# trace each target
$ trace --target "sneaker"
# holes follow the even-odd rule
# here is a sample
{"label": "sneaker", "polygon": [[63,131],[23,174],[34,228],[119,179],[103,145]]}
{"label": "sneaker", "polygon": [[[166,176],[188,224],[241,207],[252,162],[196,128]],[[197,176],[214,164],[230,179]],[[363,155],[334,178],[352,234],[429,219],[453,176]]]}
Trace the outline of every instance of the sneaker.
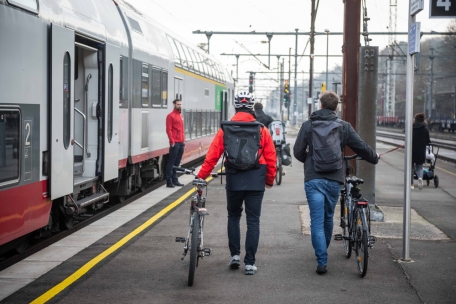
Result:
{"label": "sneaker", "polygon": [[257,267],[254,265],[245,265],[245,275],[254,275],[257,270]]}
{"label": "sneaker", "polygon": [[414,188],[414,184],[412,184],[411,187],[412,191]]}
{"label": "sneaker", "polygon": [[174,181],[171,183],[175,186],[184,186],[184,184],[183,184],[178,181]]}
{"label": "sneaker", "polygon": [[423,186],[423,182],[422,178],[419,178],[418,181],[418,186],[419,190],[422,190]]}
{"label": "sneaker", "polygon": [[316,273],[320,275],[327,273],[327,271],[326,266],[317,266],[317,268]]}
{"label": "sneaker", "polygon": [[232,269],[238,269],[240,266],[240,257],[239,255],[235,255],[233,256],[232,256],[229,263],[229,267]]}

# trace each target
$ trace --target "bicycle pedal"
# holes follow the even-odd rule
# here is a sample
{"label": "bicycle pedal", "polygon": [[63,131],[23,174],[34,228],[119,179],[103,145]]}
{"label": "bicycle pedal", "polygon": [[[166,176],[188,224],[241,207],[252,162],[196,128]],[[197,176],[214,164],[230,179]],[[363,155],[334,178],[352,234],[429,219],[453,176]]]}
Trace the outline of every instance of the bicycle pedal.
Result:
{"label": "bicycle pedal", "polygon": [[377,239],[375,236],[369,236],[369,246],[372,248],[375,243],[376,243]]}
{"label": "bicycle pedal", "polygon": [[185,243],[185,238],[180,237],[176,237],[175,241],[178,242]]}
{"label": "bicycle pedal", "polygon": [[286,172],[284,170],[282,173],[282,176],[285,176],[286,174]]}
{"label": "bicycle pedal", "polygon": [[344,239],[344,238],[341,234],[338,234],[334,235],[334,240],[339,241],[345,240]]}
{"label": "bicycle pedal", "polygon": [[204,256],[210,256],[212,253],[212,249],[210,248],[203,248],[203,250],[202,250],[204,254]]}

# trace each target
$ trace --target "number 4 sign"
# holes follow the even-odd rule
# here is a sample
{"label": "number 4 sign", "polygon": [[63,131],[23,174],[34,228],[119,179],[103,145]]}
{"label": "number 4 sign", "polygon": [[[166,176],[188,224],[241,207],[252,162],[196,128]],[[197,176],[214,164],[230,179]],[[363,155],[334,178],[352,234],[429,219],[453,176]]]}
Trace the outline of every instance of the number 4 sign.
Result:
{"label": "number 4 sign", "polygon": [[456,0],[431,0],[429,1],[430,7],[429,11],[430,13],[429,18],[456,18]]}

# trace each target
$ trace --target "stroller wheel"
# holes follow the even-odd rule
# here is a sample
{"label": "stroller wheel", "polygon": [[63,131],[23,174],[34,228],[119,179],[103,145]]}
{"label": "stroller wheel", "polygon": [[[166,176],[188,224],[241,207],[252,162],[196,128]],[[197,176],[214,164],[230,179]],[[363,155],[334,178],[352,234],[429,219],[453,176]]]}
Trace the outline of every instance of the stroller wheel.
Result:
{"label": "stroller wheel", "polygon": [[435,188],[437,188],[439,184],[439,179],[437,175],[435,175],[434,178],[434,184]]}

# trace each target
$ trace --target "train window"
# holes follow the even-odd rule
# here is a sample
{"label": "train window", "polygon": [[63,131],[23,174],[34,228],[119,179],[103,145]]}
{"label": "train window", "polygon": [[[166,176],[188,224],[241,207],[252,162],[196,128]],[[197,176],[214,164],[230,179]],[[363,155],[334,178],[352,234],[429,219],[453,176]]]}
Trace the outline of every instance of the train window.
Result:
{"label": "train window", "polygon": [[0,186],[9,182],[16,181],[19,179],[20,167],[20,131],[21,119],[19,110],[14,110],[0,109]]}
{"label": "train window", "polygon": [[205,136],[209,134],[208,132],[207,123],[207,115],[206,111],[202,110],[204,111],[201,113],[202,118],[201,116],[202,124],[202,136]]}
{"label": "train window", "polygon": [[206,88],[204,89],[205,93],[204,92],[205,97],[209,97],[209,89]]}
{"label": "train window", "polygon": [[113,68],[112,64],[109,65],[108,76],[108,103],[107,108],[108,106],[107,123],[107,132],[108,142],[110,143],[112,139],[113,123]]}
{"label": "train window", "polygon": [[197,70],[199,74],[202,74],[202,68],[200,66],[200,61],[195,51],[191,49],[190,48],[190,52],[193,58],[194,66],[196,70]]}
{"label": "train window", "polygon": [[142,32],[139,22],[127,16],[128,19],[131,27],[133,30],[141,34],[142,34]]}
{"label": "train window", "polygon": [[120,95],[119,101],[120,99],[119,107],[122,108],[127,108],[128,106],[128,61],[125,57],[125,60],[121,55],[120,60],[120,74],[119,72],[120,80],[119,85],[120,93],[119,91]]}
{"label": "train window", "polygon": [[191,120],[190,116],[191,114],[190,110],[184,110],[184,123],[185,133],[185,137],[187,140],[191,138],[190,133],[191,135],[190,129],[191,131]]}
{"label": "train window", "polygon": [[141,116],[141,149],[143,149],[148,148],[149,134],[149,111],[145,110],[147,111],[142,111]]}
{"label": "train window", "polygon": [[202,125],[203,127],[202,120],[202,113],[200,109],[197,113],[196,111],[196,133],[197,137],[201,137],[203,135],[202,132]]}
{"label": "train window", "polygon": [[187,59],[187,63],[188,69],[192,71],[194,70],[194,66],[192,57],[191,57],[187,46],[183,44],[182,45],[182,49],[183,49]]}
{"label": "train window", "polygon": [[68,149],[70,142],[71,134],[71,98],[70,100],[71,92],[71,81],[70,83],[71,77],[71,61],[70,56],[67,51],[64,56],[63,73],[63,142],[65,149]]}
{"label": "train window", "polygon": [[196,110],[193,110],[192,113],[192,118],[191,125],[192,123],[191,134],[191,138],[194,139],[198,137],[197,122],[197,114],[198,114]]}
{"label": "train window", "polygon": [[180,55],[173,38],[167,36],[168,42],[169,42],[173,52],[175,65],[181,66],[182,65],[181,62]]}
{"label": "train window", "polygon": [[167,108],[168,102],[168,75],[167,71],[162,71],[162,107]]}
{"label": "train window", "polygon": [[206,116],[207,135],[209,135],[213,133],[213,131],[211,123],[211,111],[207,111]]}
{"label": "train window", "polygon": [[203,56],[201,54],[197,53],[195,54],[197,55],[199,59],[200,69],[201,73],[206,76],[208,75],[207,73],[207,69],[203,61]]}
{"label": "train window", "polygon": [[144,63],[142,65],[141,85],[141,104],[144,108],[149,106],[149,65]]}
{"label": "train window", "polygon": [[151,91],[152,99],[152,106],[155,107],[160,107],[162,106],[161,75],[161,71],[153,66],[152,71],[152,88],[151,86],[152,92]]}
{"label": "train window", "polygon": [[175,43],[179,52],[182,66],[185,68],[187,68],[188,64],[188,62],[186,54],[185,54],[181,44],[179,41],[175,40]]}
{"label": "train window", "polygon": [[39,11],[39,7],[37,1],[38,0],[8,0],[8,4],[9,2],[10,4],[24,9],[28,11],[30,11],[34,13],[38,13]]}

